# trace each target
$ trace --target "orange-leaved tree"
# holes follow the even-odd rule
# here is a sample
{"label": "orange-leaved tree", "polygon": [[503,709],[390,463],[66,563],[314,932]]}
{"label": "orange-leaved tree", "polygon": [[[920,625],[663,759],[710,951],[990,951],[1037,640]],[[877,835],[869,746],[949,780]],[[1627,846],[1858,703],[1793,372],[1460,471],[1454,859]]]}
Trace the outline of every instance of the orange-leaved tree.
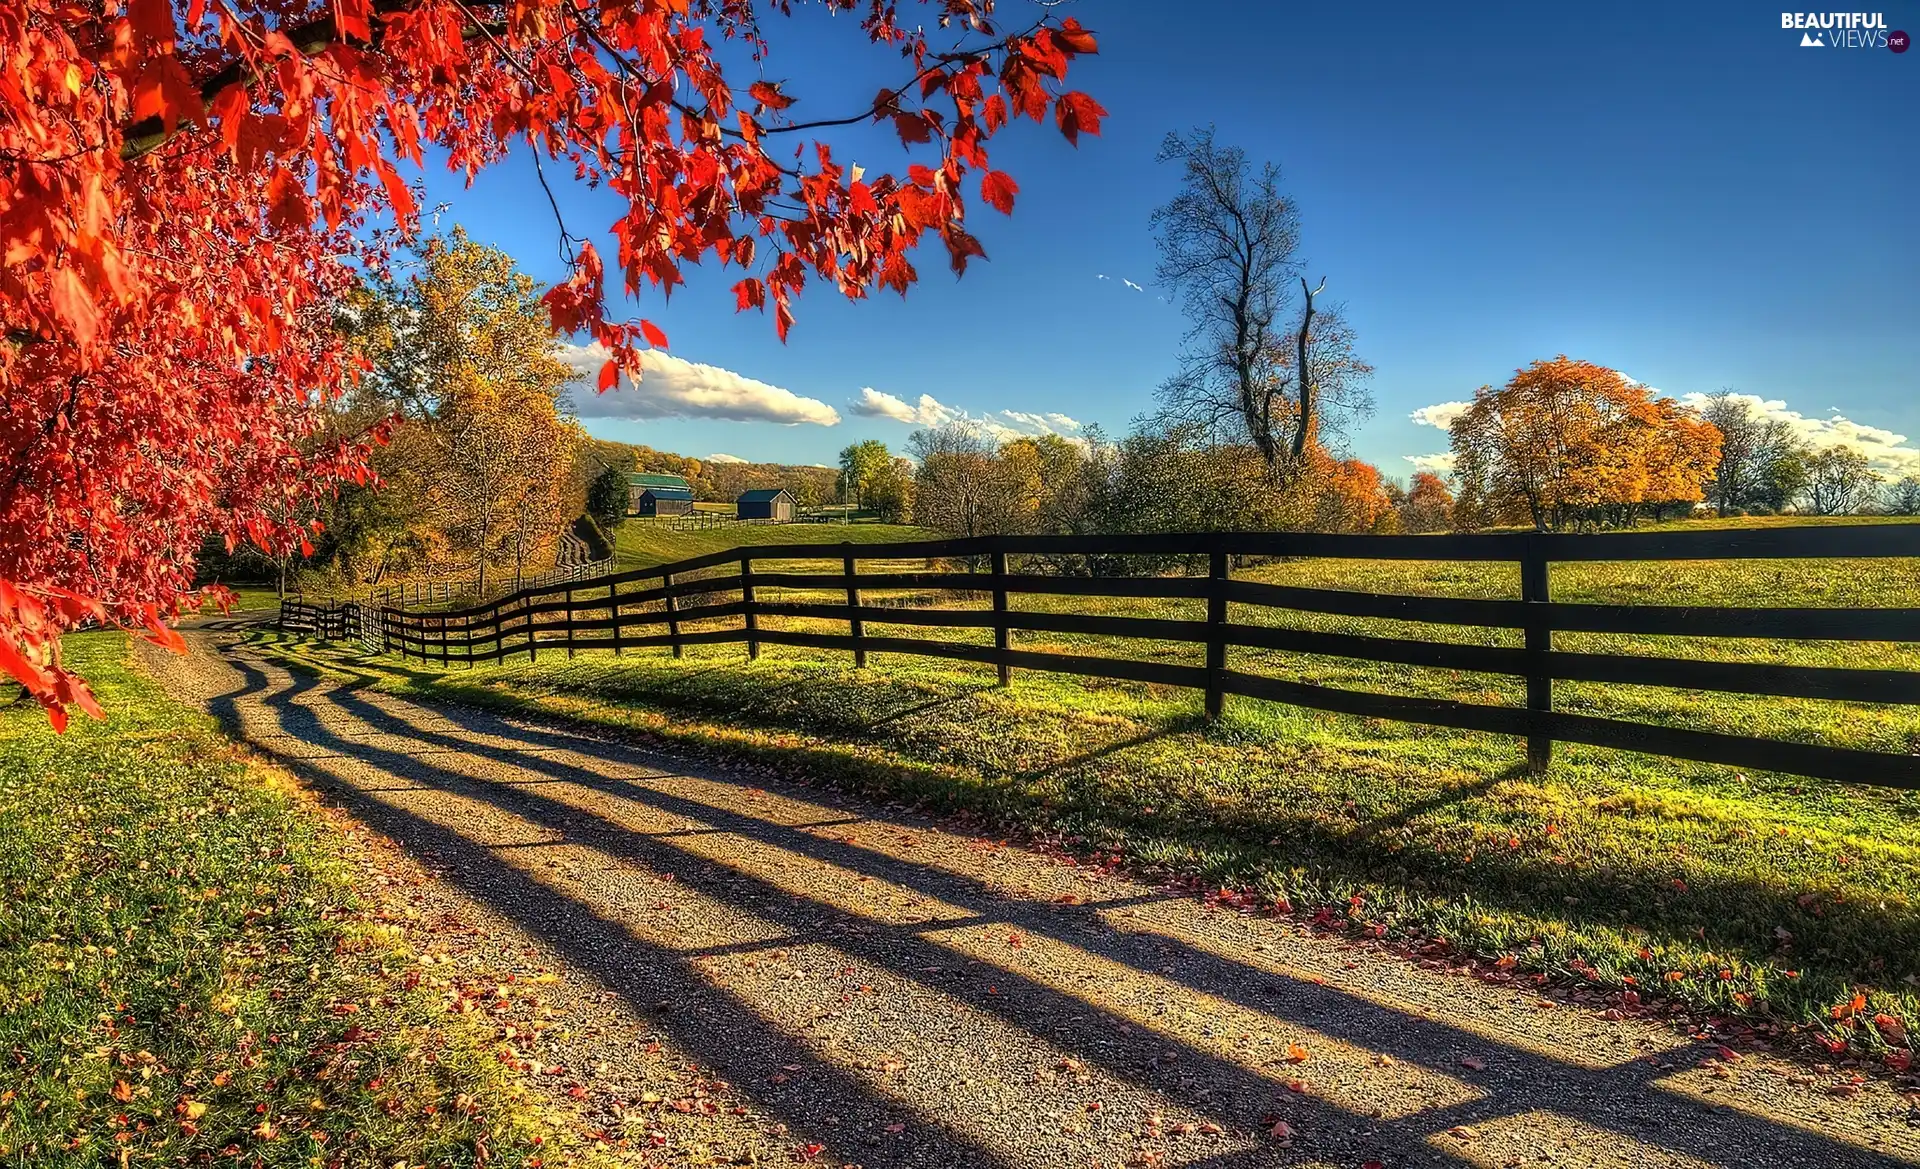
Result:
{"label": "orange-leaved tree", "polygon": [[[625,293],[672,289],[692,262],[737,268],[736,306],[768,310],[784,338],[796,296],[812,280],[853,298],[914,283],[913,248],[931,237],[957,272],[984,250],[964,221],[969,201],[1010,213],[1019,185],[988,162],[988,140],[1011,120],[1049,120],[1070,140],[1098,131],[1103,108],[1063,83],[1073,58],[1096,51],[1089,31],[1045,8],[1032,23],[1002,27],[985,0],[929,0],[929,32],[884,0],[825,0],[830,9],[859,10],[861,36],[889,60],[882,87],[861,107],[807,119],[773,67],[777,54],[751,0],[13,0],[0,6],[0,554],[0,670],[20,681],[63,726],[68,703],[93,704],[58,659],[58,634],[88,619],[147,627],[158,638],[192,588],[194,553],[209,533],[279,553],[314,534],[297,498],[366,474],[364,452],[378,432],[329,438],[320,418],[356,372],[329,310],[414,227],[416,198],[400,168],[434,153],[468,176],[517,150],[615,194],[623,203],[610,232]],[[599,250],[560,228],[572,275],[544,298],[554,325],[604,346],[603,391],[667,338],[649,321],[610,319]],[[901,173],[868,173],[837,160],[823,132],[860,123],[883,124],[918,158]]]}
{"label": "orange-leaved tree", "polygon": [[1459,513],[1482,522],[1529,523],[1542,530],[1579,522],[1622,523],[1643,507],[1698,503],[1719,456],[1719,432],[1693,410],[1669,399],[1655,398],[1651,390],[1612,369],[1562,356],[1525,366],[1502,388],[1481,387],[1472,406],[1451,424],[1450,432],[1460,490]]}
{"label": "orange-leaved tree", "polygon": [[1312,488],[1315,493],[1315,517],[1313,526],[1319,531],[1340,532],[1373,532],[1393,510],[1384,479],[1376,466],[1356,458],[1336,460],[1322,453],[1315,462],[1319,464]]}
{"label": "orange-leaved tree", "polygon": [[1401,531],[1413,534],[1431,533],[1446,530],[1452,524],[1453,494],[1444,480],[1432,471],[1418,471],[1412,476],[1404,498],[1399,505]]}

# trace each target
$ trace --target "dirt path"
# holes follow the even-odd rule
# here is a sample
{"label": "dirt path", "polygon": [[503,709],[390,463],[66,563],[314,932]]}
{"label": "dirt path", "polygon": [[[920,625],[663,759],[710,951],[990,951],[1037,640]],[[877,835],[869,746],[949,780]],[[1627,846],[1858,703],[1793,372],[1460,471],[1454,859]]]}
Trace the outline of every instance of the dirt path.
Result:
{"label": "dirt path", "polygon": [[502,1036],[561,1083],[577,1084],[610,1132],[628,1137],[643,1163],[904,1166],[1615,1166],[1867,1166],[1920,1164],[1920,1131],[1910,1104],[1881,1082],[1835,1096],[1841,1076],[1752,1053],[1734,1062],[1672,1030],[1429,969],[1285,923],[1212,909],[1192,898],[973,837],[888,809],[713,767],[694,768],[641,747],[463,708],[422,704],[287,671],[228,631],[197,630],[191,658],[149,655],[159,677],[426,866],[422,898],[450,931],[467,931],[500,969],[559,973],[543,990],[544,1030]]}

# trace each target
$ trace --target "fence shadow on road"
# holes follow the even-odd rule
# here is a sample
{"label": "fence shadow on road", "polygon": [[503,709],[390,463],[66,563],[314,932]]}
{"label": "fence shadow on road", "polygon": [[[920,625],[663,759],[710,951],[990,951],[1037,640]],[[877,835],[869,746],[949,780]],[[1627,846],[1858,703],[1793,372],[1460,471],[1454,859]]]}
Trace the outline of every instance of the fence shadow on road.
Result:
{"label": "fence shadow on road", "polygon": [[[524,724],[476,709],[416,704],[233,657],[242,684],[209,704],[236,737],[255,742],[356,817],[422,858],[467,896],[516,923],[645,1015],[662,1001],[677,1004],[653,1025],[700,1064],[717,1068],[784,1124],[869,1167],[1047,1164],[1041,1143],[1015,1158],[1002,1137],[980,1129],[962,1099],[933,1112],[890,1091],[884,1081],[825,1057],[801,1032],[715,979],[703,963],[716,957],[823,944],[893,980],[1079,1060],[1104,1075],[1239,1134],[1263,1133],[1278,1106],[1302,1140],[1298,1149],[1245,1139],[1198,1164],[1224,1169],[1320,1160],[1332,1163],[1443,1164],[1456,1125],[1490,1132],[1540,1116],[1634,1164],[1857,1166],[1914,1164],[1800,1126],[1709,1103],[1661,1082],[1712,1049],[1688,1045],[1595,1068],[1568,1059],[1237,958],[1160,931],[1115,929],[1113,913],[1173,896],[1157,893],[1088,904],[1020,897],[960,868],[819,830],[891,821],[870,807],[808,789],[793,800],[823,815],[776,818],[754,809],[767,779],[681,773],[682,763],[642,748]],[[1285,1072],[1232,1057],[1092,983],[1077,989],[1017,963],[969,962],[950,944],[956,932],[985,926],[1083,955],[1088,968],[1115,972],[1115,987],[1137,976],[1179,1008],[1247,1018],[1375,1053],[1460,1090],[1433,1104],[1374,1115],[1363,1103],[1284,1090]],[[688,896],[737,909],[769,927],[760,937],[679,948],[639,936],[629,920],[509,860],[512,849],[477,838],[449,808],[468,800],[501,812],[551,844],[577,846],[668,878]],[[851,908],[839,885],[796,886],[796,871],[931,899],[956,913],[926,922],[883,921]],[[723,860],[690,844],[696,832],[744,842]],[[913,1140],[839,1145],[913,1120]],[[648,833],[619,821],[628,811],[645,822],[687,823],[681,830]],[[1462,1084],[1461,1056],[1471,1051],[1485,1064]],[[322,753],[303,760],[283,750],[290,737]],[[463,755],[485,762],[490,779],[455,761]],[[901,819],[900,832],[921,833],[928,826]]]}

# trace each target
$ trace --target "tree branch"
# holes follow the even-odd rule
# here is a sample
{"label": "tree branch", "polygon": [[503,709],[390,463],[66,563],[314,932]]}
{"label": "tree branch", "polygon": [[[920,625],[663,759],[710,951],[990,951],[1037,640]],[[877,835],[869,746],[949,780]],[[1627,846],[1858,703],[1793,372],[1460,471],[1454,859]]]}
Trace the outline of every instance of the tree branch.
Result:
{"label": "tree branch", "polygon": [[[130,161],[146,155],[173,137],[178,131],[178,126],[170,130],[160,116],[154,115],[129,124],[123,128],[121,157]],[[333,16],[325,15],[307,23],[280,30],[303,56],[317,56],[341,37]],[[232,84],[248,84],[258,79],[259,74],[245,57],[239,57],[201,82],[198,88],[203,103],[209,103]],[[376,18],[370,45],[377,48],[384,41],[385,25],[377,21],[378,17],[405,11],[415,0],[372,0],[372,16]],[[464,36],[493,35],[505,31],[503,27],[477,25],[462,32]]]}

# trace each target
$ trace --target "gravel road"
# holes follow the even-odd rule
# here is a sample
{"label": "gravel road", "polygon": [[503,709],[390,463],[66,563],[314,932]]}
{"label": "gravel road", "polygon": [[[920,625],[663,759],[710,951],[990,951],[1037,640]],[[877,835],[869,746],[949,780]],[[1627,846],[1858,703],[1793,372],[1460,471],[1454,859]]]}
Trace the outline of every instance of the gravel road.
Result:
{"label": "gravel road", "polygon": [[417,875],[408,894],[445,939],[448,961],[516,974],[516,985],[539,986],[532,1019],[500,1032],[557,1092],[569,1091],[644,1164],[794,1164],[879,1167],[1364,1166],[1868,1166],[1920,1164],[1920,1119],[1894,1087],[1752,1051],[1734,1060],[1668,1026],[1469,977],[1278,921],[1212,908],[1202,901],[794,782],[687,761],[580,730],[401,698],[289,671],[234,630],[188,630],[192,655],[146,654],[155,675],[391,844]]}

